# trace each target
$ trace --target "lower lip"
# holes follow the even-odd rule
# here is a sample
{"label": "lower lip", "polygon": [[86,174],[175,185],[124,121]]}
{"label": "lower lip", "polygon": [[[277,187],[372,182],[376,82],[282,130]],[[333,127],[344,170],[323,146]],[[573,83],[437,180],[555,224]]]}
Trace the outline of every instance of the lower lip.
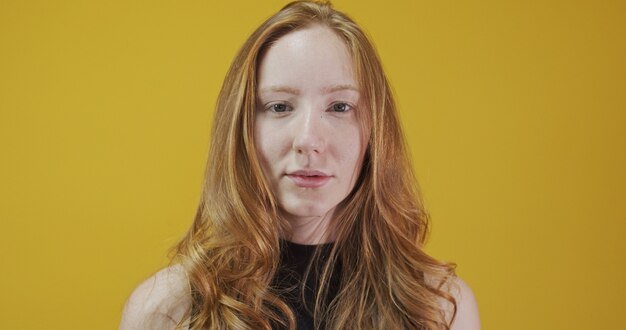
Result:
{"label": "lower lip", "polygon": [[304,188],[318,188],[324,185],[330,180],[331,176],[311,176],[291,175],[287,175],[295,184],[296,186]]}

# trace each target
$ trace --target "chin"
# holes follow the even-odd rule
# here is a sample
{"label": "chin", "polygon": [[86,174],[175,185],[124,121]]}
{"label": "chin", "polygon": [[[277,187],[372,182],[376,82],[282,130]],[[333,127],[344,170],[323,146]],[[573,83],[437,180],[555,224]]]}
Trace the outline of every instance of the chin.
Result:
{"label": "chin", "polygon": [[328,215],[335,208],[330,206],[313,205],[309,202],[305,203],[285,203],[281,208],[284,216],[288,218],[299,217],[305,218],[308,217],[322,217]]}

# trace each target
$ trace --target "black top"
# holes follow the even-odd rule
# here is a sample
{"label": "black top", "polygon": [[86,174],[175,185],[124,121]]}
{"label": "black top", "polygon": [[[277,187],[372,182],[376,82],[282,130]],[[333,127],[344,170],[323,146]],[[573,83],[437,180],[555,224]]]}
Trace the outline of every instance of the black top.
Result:
{"label": "black top", "polygon": [[[286,241],[281,241],[281,258],[279,268],[272,285],[276,289],[283,300],[290,306],[296,317],[296,326],[298,330],[305,330],[314,329],[313,315],[315,304],[315,297],[317,293],[319,280],[322,274],[325,263],[334,243],[329,243],[318,245],[304,245]],[[336,266],[330,280],[325,304],[327,304],[336,296],[339,285],[339,275],[340,269]],[[302,284],[308,267],[311,262],[317,248],[319,248],[318,259],[312,263],[304,288]]]}
{"label": "black top", "polygon": [[[324,265],[334,243],[329,243],[318,245],[304,245],[281,240],[281,256],[278,270],[272,282],[272,287],[291,309],[296,317],[296,330],[314,330],[313,316],[315,304],[315,297],[317,293],[319,280],[323,271]],[[326,299],[326,305],[336,296],[339,286],[339,276],[342,268],[337,264],[329,281]],[[319,248],[318,258],[313,263],[306,279],[308,283],[303,287],[302,282],[308,267],[316,253],[316,248]],[[192,303],[192,316],[197,313],[197,305]],[[199,298],[192,291],[193,301]],[[320,328],[325,329],[323,321]],[[277,330],[282,328],[274,325]],[[304,287],[304,296],[302,291]]]}

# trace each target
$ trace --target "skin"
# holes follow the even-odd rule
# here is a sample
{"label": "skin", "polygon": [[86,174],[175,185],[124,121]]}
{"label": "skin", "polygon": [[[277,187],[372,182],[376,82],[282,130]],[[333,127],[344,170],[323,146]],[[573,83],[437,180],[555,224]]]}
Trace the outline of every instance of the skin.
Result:
{"label": "skin", "polygon": [[291,223],[293,230],[291,241],[304,244],[315,244],[332,240],[332,221],[337,205],[344,200],[354,187],[362,165],[368,136],[357,117],[360,94],[354,76],[353,64],[346,45],[333,31],[323,26],[315,25],[288,34],[280,39],[269,49],[260,63],[258,83],[258,103],[255,124],[255,140],[258,155],[262,169],[278,201],[282,217]]}

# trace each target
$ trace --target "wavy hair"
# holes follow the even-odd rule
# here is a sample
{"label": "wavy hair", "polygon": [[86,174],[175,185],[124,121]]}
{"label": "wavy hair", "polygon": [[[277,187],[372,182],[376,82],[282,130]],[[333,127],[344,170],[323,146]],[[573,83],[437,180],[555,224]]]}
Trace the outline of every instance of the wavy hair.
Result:
{"label": "wavy hair", "polygon": [[[289,233],[289,226],[279,217],[279,207],[260,168],[254,141],[254,126],[258,67],[264,53],[274,42],[292,31],[316,24],[328,27],[344,41],[352,57],[361,96],[361,108],[366,110],[364,124],[371,132],[360,175],[352,192],[340,205],[335,220],[335,243],[323,266],[316,297],[314,318],[316,327],[341,329],[449,329],[450,325],[442,308],[442,301],[453,305],[452,320],[456,312],[456,300],[442,288],[454,274],[455,264],[441,262],[427,255],[422,248],[428,232],[429,218],[423,207],[406,148],[391,89],[376,51],[366,35],[352,19],[333,8],[329,2],[297,1],[287,5],[256,29],[238,52],[227,74],[217,101],[212,136],[201,199],[193,225],[174,249],[173,261],[182,265],[188,276],[194,308],[189,313],[193,329],[269,329],[278,326],[295,330],[294,314],[271,285],[280,260],[280,239]],[[327,287],[336,264],[341,265],[339,294],[327,300]]]}

